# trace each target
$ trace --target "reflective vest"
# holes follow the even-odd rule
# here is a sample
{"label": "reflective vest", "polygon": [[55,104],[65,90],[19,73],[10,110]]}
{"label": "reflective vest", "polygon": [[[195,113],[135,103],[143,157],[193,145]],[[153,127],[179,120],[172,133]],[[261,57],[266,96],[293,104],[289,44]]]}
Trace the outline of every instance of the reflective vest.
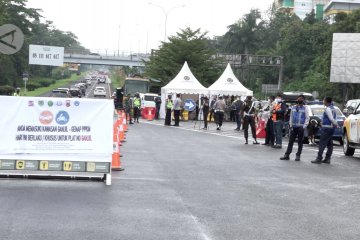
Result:
{"label": "reflective vest", "polygon": [[303,127],[305,122],[305,113],[306,107],[304,106],[296,106],[292,107],[291,115],[292,125],[294,127]]}
{"label": "reflective vest", "polygon": [[18,95],[15,91],[13,95],[14,96],[19,96],[19,93]]}
{"label": "reflective vest", "polygon": [[173,108],[173,104],[171,100],[167,100],[166,108],[168,109],[172,109]]}
{"label": "reflective vest", "polygon": [[140,104],[140,99],[139,98],[135,98],[134,101],[134,106],[136,107],[140,107],[141,103]]}
{"label": "reflective vest", "polygon": [[283,120],[284,113],[280,114],[283,116],[281,117],[280,118],[279,113],[275,113],[279,110],[281,110],[282,103],[278,103],[274,106],[273,110],[275,111],[272,115],[272,120],[275,121],[279,121],[279,120],[283,121],[284,119]]}
{"label": "reflective vest", "polygon": [[[334,126],[332,122],[330,120],[327,114],[326,113],[326,109],[325,110],[323,114],[322,121],[322,127],[325,128],[333,128]],[[327,107],[328,108],[330,108],[332,113],[333,118],[336,120],[336,113],[333,105],[331,103],[331,105]]]}

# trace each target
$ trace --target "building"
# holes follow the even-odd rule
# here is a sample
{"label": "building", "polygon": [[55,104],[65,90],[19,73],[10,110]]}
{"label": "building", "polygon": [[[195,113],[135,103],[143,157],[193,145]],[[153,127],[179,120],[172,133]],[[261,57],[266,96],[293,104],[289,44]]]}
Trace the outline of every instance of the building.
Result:
{"label": "building", "polygon": [[360,0],[331,0],[324,8],[324,14],[325,18],[329,20],[330,24],[331,23],[335,22],[335,18],[336,14],[341,13],[349,13],[355,10],[360,9]]}
{"label": "building", "polygon": [[280,11],[292,14],[296,14],[302,20],[307,16],[305,15],[310,13],[314,10],[316,14],[316,18],[319,19],[323,19],[323,10],[324,6],[331,0],[275,0],[275,6],[278,11]]}

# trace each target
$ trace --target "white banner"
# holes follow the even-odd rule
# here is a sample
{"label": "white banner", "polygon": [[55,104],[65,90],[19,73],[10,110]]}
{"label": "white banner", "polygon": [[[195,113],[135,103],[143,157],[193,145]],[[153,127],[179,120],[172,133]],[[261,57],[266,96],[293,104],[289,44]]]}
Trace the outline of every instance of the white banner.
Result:
{"label": "white banner", "polygon": [[39,45],[29,45],[29,64],[39,65],[56,66],[63,66],[64,62],[64,47],[47,46]]}
{"label": "white banner", "polygon": [[0,119],[0,158],[7,159],[23,159],[25,154],[27,159],[37,159],[58,160],[65,159],[84,160],[111,161],[111,156],[113,149],[113,120],[114,106],[111,100],[84,99],[72,98],[54,98],[0,96],[0,108],[2,112],[2,116]]}

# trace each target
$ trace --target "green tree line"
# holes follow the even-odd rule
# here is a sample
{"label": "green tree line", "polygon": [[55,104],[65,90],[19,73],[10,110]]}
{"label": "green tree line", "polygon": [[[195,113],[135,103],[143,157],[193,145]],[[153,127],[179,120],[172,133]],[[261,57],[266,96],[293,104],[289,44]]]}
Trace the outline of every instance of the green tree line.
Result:
{"label": "green tree line", "polygon": [[51,21],[44,19],[41,15],[41,10],[39,9],[30,8],[26,6],[27,0],[0,0],[0,26],[4,24],[13,24],[19,27],[24,34],[24,45],[20,51],[11,55],[0,54],[0,93],[5,94],[14,90],[14,88],[23,86],[22,77],[23,72],[28,72],[31,79],[38,78],[42,79],[39,83],[34,84],[37,86],[45,86],[49,84],[49,81],[44,80],[43,77],[50,77],[57,80],[61,75],[65,77],[70,73],[63,69],[46,66],[28,65],[28,58],[29,44],[43,45],[60,46],[73,49],[78,49],[82,51],[86,50],[78,41],[76,35],[71,32],[65,32],[56,28]]}

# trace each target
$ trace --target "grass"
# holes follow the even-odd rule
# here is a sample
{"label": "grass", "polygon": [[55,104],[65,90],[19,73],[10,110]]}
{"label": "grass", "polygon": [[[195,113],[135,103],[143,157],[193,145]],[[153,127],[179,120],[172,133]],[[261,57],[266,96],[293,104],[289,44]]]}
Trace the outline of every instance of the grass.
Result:
{"label": "grass", "polygon": [[[25,95],[25,92],[23,87],[20,93],[21,95],[22,96],[40,96],[52,90],[69,84],[77,80],[82,77],[83,77],[84,73],[83,73],[80,75],[72,74],[70,78],[58,80],[56,80],[56,83],[51,85],[47,87],[44,87],[38,88],[33,91],[27,91]],[[36,81],[35,79],[34,81]]]}
{"label": "grass", "polygon": [[122,87],[123,86],[125,81],[125,77],[120,76],[115,73],[112,73],[111,76],[111,80],[113,88],[115,89],[119,87]]}

